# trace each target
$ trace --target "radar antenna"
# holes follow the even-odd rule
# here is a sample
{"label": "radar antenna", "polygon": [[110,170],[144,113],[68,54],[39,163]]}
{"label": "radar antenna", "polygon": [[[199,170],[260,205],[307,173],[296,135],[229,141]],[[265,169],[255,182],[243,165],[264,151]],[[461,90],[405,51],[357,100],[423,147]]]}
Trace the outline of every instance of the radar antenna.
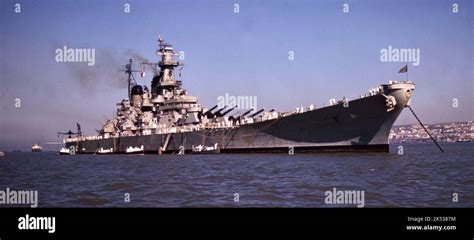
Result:
{"label": "radar antenna", "polygon": [[142,70],[133,70],[132,67],[132,63],[133,63],[132,59],[129,59],[129,63],[125,65],[125,69],[121,69],[118,71],[125,72],[126,75],[127,73],[128,80],[127,78],[128,84],[128,97],[130,102],[131,100],[131,90],[132,84],[135,85],[137,84],[135,79],[133,75],[133,72],[142,72]]}

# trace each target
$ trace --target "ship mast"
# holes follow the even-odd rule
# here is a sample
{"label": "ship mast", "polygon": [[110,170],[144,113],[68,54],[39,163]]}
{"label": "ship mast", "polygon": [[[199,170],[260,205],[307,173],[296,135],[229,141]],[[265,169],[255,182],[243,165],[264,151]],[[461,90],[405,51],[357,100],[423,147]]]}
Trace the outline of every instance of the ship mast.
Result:
{"label": "ship mast", "polygon": [[[132,63],[133,63],[132,59],[129,59],[129,63],[125,65],[125,69],[118,70],[124,72],[127,74],[128,90],[128,98],[130,102],[131,100],[131,90],[132,84],[135,85],[136,85],[136,81],[132,73],[135,72],[141,72],[138,70],[133,70],[132,67]],[[133,80],[133,84],[132,82]]]}
{"label": "ship mast", "polygon": [[174,68],[179,65],[179,62],[175,61],[172,56],[177,56],[178,54],[174,52],[172,45],[165,42],[161,35],[159,37],[159,44],[160,48],[157,52],[156,54],[161,56],[161,60],[158,64],[161,70],[161,75],[160,82],[170,82],[174,81]]}

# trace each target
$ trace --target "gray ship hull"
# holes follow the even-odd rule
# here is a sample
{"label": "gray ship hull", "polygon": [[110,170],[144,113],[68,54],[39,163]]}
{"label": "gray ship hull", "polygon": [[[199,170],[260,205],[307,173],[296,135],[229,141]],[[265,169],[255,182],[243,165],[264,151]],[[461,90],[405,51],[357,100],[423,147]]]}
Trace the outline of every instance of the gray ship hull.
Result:
{"label": "gray ship hull", "polygon": [[[92,140],[82,140],[66,142],[66,148],[74,148],[75,153],[96,154],[99,148],[108,149],[113,148],[113,153],[125,153],[128,147],[139,147],[143,145],[145,153],[150,154],[162,153],[167,154],[177,153],[181,150],[187,153],[192,152],[193,146],[199,145],[212,146],[217,142],[221,153],[242,153],[289,152],[292,148],[295,153],[308,152],[326,152],[341,151],[388,152],[388,136],[391,128],[405,106],[409,104],[413,84],[396,84],[392,85],[384,85],[384,94],[377,94],[350,101],[346,108],[342,103],[280,118],[227,128],[204,129],[199,131],[176,133],[144,135]],[[396,100],[396,105],[391,111],[387,110],[387,96],[393,96]]]}

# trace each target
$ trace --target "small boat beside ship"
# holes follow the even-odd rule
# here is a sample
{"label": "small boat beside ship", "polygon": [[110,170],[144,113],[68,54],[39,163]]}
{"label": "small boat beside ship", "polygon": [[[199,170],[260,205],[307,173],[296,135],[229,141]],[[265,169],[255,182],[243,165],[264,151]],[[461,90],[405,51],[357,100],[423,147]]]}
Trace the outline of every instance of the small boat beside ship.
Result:
{"label": "small boat beside ship", "polygon": [[99,154],[110,154],[114,153],[113,148],[102,148],[102,146],[99,150],[98,148],[96,153]]}
{"label": "small boat beside ship", "polygon": [[141,147],[135,147],[129,146],[126,150],[126,154],[144,154],[144,147],[142,144]]}
{"label": "small boat beside ship", "polygon": [[64,147],[60,149],[59,154],[60,155],[71,155],[71,153],[70,149],[66,148],[64,148]]}
{"label": "small boat beside ship", "polygon": [[216,154],[220,153],[220,149],[218,143],[216,143],[212,146],[206,146],[202,145],[192,146],[192,153],[195,154]]}

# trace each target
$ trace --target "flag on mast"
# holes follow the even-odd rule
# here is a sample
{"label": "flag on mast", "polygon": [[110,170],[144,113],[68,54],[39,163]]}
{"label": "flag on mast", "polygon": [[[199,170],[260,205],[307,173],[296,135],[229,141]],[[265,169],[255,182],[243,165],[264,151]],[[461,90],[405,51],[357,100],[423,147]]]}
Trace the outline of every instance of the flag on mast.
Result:
{"label": "flag on mast", "polygon": [[398,71],[400,72],[398,73],[407,73],[408,71],[408,65],[406,65]]}

